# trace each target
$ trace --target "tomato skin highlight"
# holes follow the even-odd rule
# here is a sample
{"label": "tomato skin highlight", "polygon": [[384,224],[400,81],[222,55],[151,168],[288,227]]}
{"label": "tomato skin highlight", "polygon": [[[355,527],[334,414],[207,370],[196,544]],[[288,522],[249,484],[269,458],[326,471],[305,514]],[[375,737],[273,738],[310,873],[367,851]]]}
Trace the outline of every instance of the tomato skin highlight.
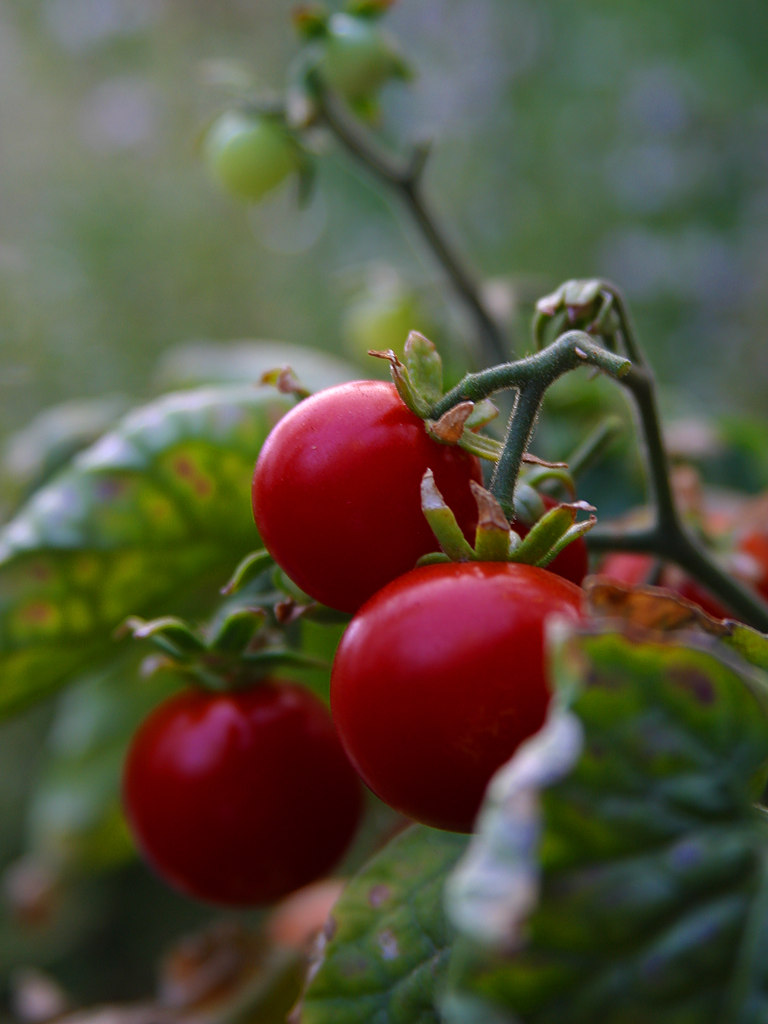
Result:
{"label": "tomato skin highlight", "polygon": [[386,583],[411,569],[422,555],[440,548],[421,510],[420,483],[426,468],[434,470],[435,480],[468,539],[473,542],[478,512],[469,481],[483,482],[478,460],[459,448],[438,443],[428,436],[423,421],[407,408],[390,382],[356,381],[323,390],[301,402],[280,421],[268,437],[255,466],[252,490],[253,516],[265,547],[290,578],[313,599],[341,611],[352,612]]}
{"label": "tomato skin highlight", "polygon": [[416,569],[389,584],[362,607],[347,629],[336,653],[331,680],[331,706],[338,733],[349,757],[365,782],[380,798],[405,815],[430,826],[453,831],[470,832],[489,779],[523,741],[543,724],[550,698],[544,655],[544,625],[553,613],[577,622],[581,616],[581,589],[544,569],[516,563],[472,563],[435,564]]}
{"label": "tomato skin highlight", "polygon": [[326,874],[341,857],[357,826],[362,806],[361,786],[342,749],[325,705],[305,688],[291,683],[261,682],[251,688],[222,694],[192,689],[172,696],[155,709],[135,733],[124,767],[123,800],[129,824],[142,854],[163,879],[185,894],[206,902],[236,906],[265,905]]}

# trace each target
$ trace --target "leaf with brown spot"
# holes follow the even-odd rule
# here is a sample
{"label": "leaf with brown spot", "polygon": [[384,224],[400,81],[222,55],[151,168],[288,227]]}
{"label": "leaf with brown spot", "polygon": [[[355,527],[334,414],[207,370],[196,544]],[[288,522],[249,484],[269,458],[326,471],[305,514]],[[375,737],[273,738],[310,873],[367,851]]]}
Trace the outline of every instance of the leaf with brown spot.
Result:
{"label": "leaf with brown spot", "polygon": [[506,1024],[762,1024],[768,1017],[768,872],[766,815],[754,804],[764,785],[768,763],[768,692],[764,675],[731,656],[716,639],[703,633],[676,634],[675,644],[662,632],[637,637],[593,627],[579,630],[556,628],[551,661],[557,697],[547,722],[492,779],[472,842],[447,884],[447,905],[458,934],[451,956],[448,993],[441,1007],[445,1024],[494,1021]]}
{"label": "leaf with brown spot", "polygon": [[437,1024],[441,1020],[434,1003],[443,979],[452,936],[442,908],[442,889],[446,875],[466,846],[468,837],[415,825],[398,835],[349,882],[334,909],[335,932],[325,946],[322,962],[310,981],[299,1018],[302,1024],[359,1024],[363,1022],[390,1022],[394,1024]]}

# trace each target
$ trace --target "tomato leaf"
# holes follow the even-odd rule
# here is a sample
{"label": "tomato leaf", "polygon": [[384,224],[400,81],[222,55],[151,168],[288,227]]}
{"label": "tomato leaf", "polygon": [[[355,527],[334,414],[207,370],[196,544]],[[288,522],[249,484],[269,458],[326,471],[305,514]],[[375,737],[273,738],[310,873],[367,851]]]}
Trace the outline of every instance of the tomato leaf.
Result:
{"label": "tomato leaf", "polygon": [[663,1020],[667,1024],[751,1024],[765,1019],[768,991],[764,949],[768,934],[768,831],[763,810],[753,807],[765,774],[768,734],[764,677],[731,657],[713,638],[691,637],[676,644],[597,633],[570,636],[559,648],[556,673],[562,701],[542,730],[493,779],[474,842],[448,884],[450,916],[461,932],[451,961],[451,990],[443,1008],[451,1024],[474,1021],[587,1024],[649,1024]]}
{"label": "tomato leaf", "polygon": [[248,496],[254,461],[270,428],[293,403],[268,389],[219,387],[168,395],[132,413],[32,496],[0,534],[0,715],[5,715],[53,691],[83,666],[90,666],[114,645],[113,631],[129,615],[173,614],[204,602],[224,582],[238,560],[258,544]]}
{"label": "tomato leaf", "polygon": [[301,1018],[302,1024],[353,1024],[362,1021],[438,1023],[439,1016],[434,1006],[434,992],[443,975],[452,932],[442,910],[442,889],[446,874],[466,847],[467,837],[415,825],[394,839],[347,886],[332,913],[333,936],[326,945],[323,962],[307,989]]}
{"label": "tomato leaf", "polygon": [[131,736],[148,712],[182,683],[171,672],[158,673],[136,686],[141,652],[138,647],[99,671],[78,678],[77,683],[61,695],[49,734],[39,754],[40,765],[37,782],[27,813],[27,854],[55,871],[71,875],[111,868],[135,856],[135,849],[123,817],[120,799],[120,780],[125,753]]}

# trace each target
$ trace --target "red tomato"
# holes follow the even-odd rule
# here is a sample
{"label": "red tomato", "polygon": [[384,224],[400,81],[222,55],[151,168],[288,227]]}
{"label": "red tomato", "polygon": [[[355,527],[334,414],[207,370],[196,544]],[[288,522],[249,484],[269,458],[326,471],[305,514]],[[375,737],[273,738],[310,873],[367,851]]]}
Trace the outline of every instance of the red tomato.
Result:
{"label": "red tomato", "polygon": [[543,569],[515,563],[451,563],[418,568],[390,583],[361,608],[346,630],[336,654],[331,681],[331,708],[341,741],[363,780],[383,801],[417,821],[446,830],[470,831],[489,779],[523,741],[543,724],[549,700],[544,651],[544,624],[550,616],[559,615],[575,621],[580,617],[582,591],[571,583]]}
{"label": "red tomato", "polygon": [[737,547],[738,551],[750,556],[750,569],[753,570],[750,577],[750,583],[764,599],[768,601],[768,533],[755,530],[750,530],[740,538]]}
{"label": "red tomato", "polygon": [[404,405],[392,383],[358,380],[327,389],[301,402],[278,423],[267,439],[255,467],[252,492],[254,518],[264,544],[278,564],[301,589],[321,603],[351,613],[382,586],[412,568],[420,556],[440,548],[421,510],[420,484],[427,467],[434,471],[435,481],[469,540],[473,540],[478,513],[469,480],[482,481],[479,461],[457,447],[443,445],[430,438],[421,419]]}
{"label": "red tomato", "polygon": [[135,734],[125,765],[123,790],[126,815],[139,846],[148,861],[166,881],[188,895],[209,902],[233,905],[267,904],[324,875],[335,865],[355,831],[361,809],[361,786],[341,747],[328,712],[320,700],[303,687],[288,683],[262,682],[248,689],[224,693],[190,690],[175,695],[156,708]]}

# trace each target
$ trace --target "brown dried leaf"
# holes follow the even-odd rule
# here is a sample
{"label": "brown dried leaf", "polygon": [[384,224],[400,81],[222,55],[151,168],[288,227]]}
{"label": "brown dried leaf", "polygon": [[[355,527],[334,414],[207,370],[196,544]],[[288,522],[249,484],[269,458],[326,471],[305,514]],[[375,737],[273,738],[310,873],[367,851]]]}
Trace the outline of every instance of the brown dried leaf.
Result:
{"label": "brown dried leaf", "polygon": [[628,633],[669,633],[692,630],[722,637],[730,634],[731,630],[728,624],[709,615],[695,604],[663,588],[650,586],[630,587],[598,576],[588,576],[583,585],[586,594],[587,610],[592,618],[607,619],[619,624]]}

